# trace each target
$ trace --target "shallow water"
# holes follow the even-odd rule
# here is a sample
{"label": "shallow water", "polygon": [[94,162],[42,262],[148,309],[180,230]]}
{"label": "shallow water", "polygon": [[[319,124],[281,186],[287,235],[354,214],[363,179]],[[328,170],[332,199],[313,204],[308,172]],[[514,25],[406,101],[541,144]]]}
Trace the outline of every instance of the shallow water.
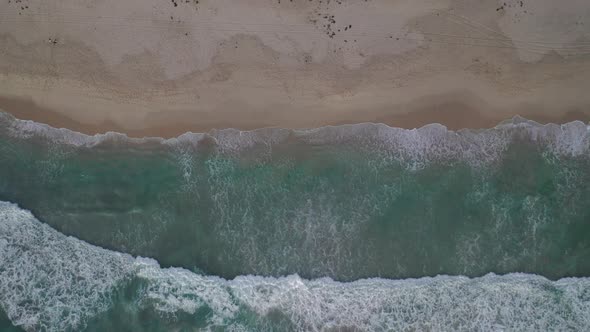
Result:
{"label": "shallow water", "polygon": [[[27,329],[77,330],[85,326],[90,330],[298,330],[525,330],[588,329],[590,259],[590,132],[582,122],[544,126],[518,118],[488,130],[449,131],[437,124],[410,131],[371,123],[303,130],[268,129],[246,132],[227,130],[183,135],[174,139],[131,139],[119,134],[89,136],[15,119],[0,112],[0,200],[19,204],[2,203],[0,245],[14,254],[1,256],[0,277],[14,280],[0,291],[0,303],[12,323]],[[46,305],[57,298],[64,304],[47,313]],[[31,210],[46,226],[23,209]]]}

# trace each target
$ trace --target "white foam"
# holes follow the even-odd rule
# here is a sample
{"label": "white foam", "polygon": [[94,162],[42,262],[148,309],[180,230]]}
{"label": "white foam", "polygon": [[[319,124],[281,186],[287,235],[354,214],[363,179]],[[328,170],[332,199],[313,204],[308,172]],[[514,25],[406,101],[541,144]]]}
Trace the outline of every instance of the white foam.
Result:
{"label": "white foam", "polygon": [[363,124],[333,127],[325,127],[301,132],[299,138],[313,144],[337,144],[341,142],[359,142],[363,145],[367,146],[391,159],[395,159],[404,162],[409,168],[420,169],[433,161],[450,160],[458,160],[465,161],[475,167],[492,163],[499,160],[511,143],[517,139],[524,139],[532,142],[536,142],[542,147],[559,156],[577,156],[590,154],[590,136],[583,122],[575,121],[561,125],[553,124],[542,125],[520,117],[516,117],[509,121],[504,121],[494,128],[477,130],[467,129],[456,131],[448,130],[445,126],[438,124],[431,124],[412,130],[390,127],[383,124]]}
{"label": "white foam", "polygon": [[[82,328],[88,319],[108,309],[111,303],[110,297],[114,289],[133,276],[148,283],[137,305],[150,308],[171,320],[177,313],[194,314],[202,308],[208,308],[207,325],[237,331],[270,329],[268,322],[273,313],[279,313],[290,322],[292,329],[302,331],[319,331],[346,327],[368,331],[405,330],[504,331],[573,330],[590,331],[590,278],[567,278],[552,282],[540,276],[519,273],[500,276],[491,274],[478,278],[455,276],[399,280],[367,279],[344,283],[327,278],[306,280],[294,275],[279,278],[252,276],[242,276],[232,280],[200,275],[178,268],[161,268],[156,261],[146,258],[138,258],[97,247],[64,235],[37,221],[30,213],[10,203],[0,202],[0,305],[14,324],[29,330],[59,331]],[[241,312],[256,313],[258,321],[240,322]]]}
{"label": "white foam", "polygon": [[210,136],[214,137],[216,142],[222,151],[228,153],[238,153],[246,149],[256,146],[264,146],[270,153],[272,150],[272,146],[280,143],[286,140],[291,133],[292,130],[275,128],[265,128],[249,131],[244,131],[233,129],[213,130],[209,132]]}
{"label": "white foam", "polygon": [[590,127],[580,121],[575,121],[561,125],[553,124],[542,125],[518,116],[503,122],[493,128],[476,130],[468,129],[453,131],[440,124],[431,124],[415,129],[404,129],[392,127],[382,124],[367,123],[296,130],[275,128],[267,128],[248,131],[242,131],[234,129],[212,130],[203,134],[186,133],[176,138],[166,139],[157,137],[129,138],[124,134],[111,132],[90,136],[66,129],[58,129],[31,121],[16,119],[8,114],[0,112],[0,122],[12,136],[26,138],[39,136],[63,144],[89,147],[105,142],[124,142],[130,144],[152,143],[175,146],[183,144],[197,144],[205,138],[211,138],[221,153],[234,154],[256,146],[262,147],[271,154],[273,146],[286,141],[291,136],[305,143],[320,145],[327,144],[336,145],[348,143],[367,147],[383,155],[406,163],[408,167],[418,169],[435,160],[462,160],[476,166],[492,163],[500,158],[513,140],[521,138],[536,142],[558,156],[577,156],[590,154]]}
{"label": "white foam", "polygon": [[335,282],[330,279],[304,280],[296,276],[282,278],[240,277],[231,282],[232,292],[242,301],[261,315],[267,314],[272,310],[279,310],[287,315],[299,330],[321,330],[340,327],[354,327],[367,331],[446,330],[465,331],[518,330],[561,330],[567,327],[576,330],[586,330],[590,327],[589,322],[590,306],[589,299],[583,295],[590,283],[589,279],[577,279],[552,282],[538,276],[522,274],[512,274],[504,276],[490,274],[480,278],[439,276],[434,278],[399,280],[369,279],[346,283]]}
{"label": "white foam", "polygon": [[179,268],[172,268],[162,269],[155,260],[147,258],[138,258],[135,264],[139,267],[137,276],[149,282],[142,304],[153,306],[157,311],[174,314],[179,311],[193,314],[200,308],[205,306],[212,309],[214,314],[209,317],[209,324],[220,325],[225,319],[233,317],[238,310],[238,306],[233,302],[231,295],[225,287],[223,279],[213,276],[204,276],[195,274],[185,269]]}
{"label": "white foam", "polygon": [[109,295],[116,286],[131,276],[133,258],[129,255],[112,252],[93,246],[71,237],[67,237],[46,225],[37,221],[30,212],[20,209],[16,205],[0,201],[0,305],[14,324],[29,330],[39,330],[62,331],[83,326],[84,320],[108,309],[110,305]]}
{"label": "white foam", "polygon": [[192,313],[205,304],[214,308],[209,323],[218,326],[234,326],[239,308],[254,311],[262,322],[273,313],[280,313],[286,317],[294,329],[300,331],[322,331],[341,328],[353,328],[365,331],[445,330],[466,331],[500,331],[504,330],[529,331],[573,329],[587,331],[590,326],[590,299],[586,293],[590,286],[590,278],[570,278],[552,282],[540,276],[524,274],[511,274],[503,276],[491,274],[478,278],[443,276],[407,280],[366,279],[348,283],[337,282],[328,278],[306,280],[294,275],[279,278],[252,276],[242,276],[232,280],[196,275],[182,269],[160,269],[154,262],[149,273],[139,273],[151,283],[147,297],[155,302],[151,304],[155,309],[168,313],[180,311]]}

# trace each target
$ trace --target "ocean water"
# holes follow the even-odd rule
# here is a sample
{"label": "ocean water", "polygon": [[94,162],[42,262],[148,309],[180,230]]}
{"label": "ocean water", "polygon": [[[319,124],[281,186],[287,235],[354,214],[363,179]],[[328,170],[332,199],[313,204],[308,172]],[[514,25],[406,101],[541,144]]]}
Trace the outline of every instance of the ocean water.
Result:
{"label": "ocean water", "polygon": [[202,134],[188,133],[169,140],[157,138],[132,139],[118,133],[90,136],[17,119],[0,112],[0,322],[0,329],[63,331],[72,330],[107,331],[457,331],[590,330],[590,128],[582,122],[542,125],[518,117],[490,129],[450,131],[437,123],[413,130],[366,124],[300,130],[264,129],[254,131],[216,130]]}
{"label": "ocean water", "polygon": [[555,281],[529,274],[487,275],[477,278],[442,276],[400,280],[373,278],[344,283],[327,278],[306,280],[296,275],[281,277],[242,276],[229,280],[218,277],[198,274],[182,268],[162,268],[156,261],[104,249],[65,235],[40,222],[29,212],[3,201],[0,205],[0,263],[0,304],[14,324],[28,330],[54,330],[85,329],[89,331],[186,331],[203,329],[225,331],[354,330],[388,331],[443,330],[588,330],[590,326],[590,278],[568,278]]}

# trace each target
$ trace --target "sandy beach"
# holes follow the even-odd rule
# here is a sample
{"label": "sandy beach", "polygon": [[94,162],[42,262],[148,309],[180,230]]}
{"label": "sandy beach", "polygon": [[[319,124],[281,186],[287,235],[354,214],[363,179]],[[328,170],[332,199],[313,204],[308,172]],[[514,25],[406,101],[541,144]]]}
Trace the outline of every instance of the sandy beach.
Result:
{"label": "sandy beach", "polygon": [[567,5],[552,1],[453,1],[369,0],[365,1],[305,0],[195,1],[115,0],[42,2],[34,0],[13,0],[0,3],[0,109],[19,117],[88,133],[119,131],[134,136],[175,136],[187,131],[200,132],[213,128],[308,127],[363,122],[382,122],[392,126],[412,128],[437,121],[453,129],[488,127],[517,114],[541,122],[590,121],[590,39],[590,5],[584,0],[568,1]]}

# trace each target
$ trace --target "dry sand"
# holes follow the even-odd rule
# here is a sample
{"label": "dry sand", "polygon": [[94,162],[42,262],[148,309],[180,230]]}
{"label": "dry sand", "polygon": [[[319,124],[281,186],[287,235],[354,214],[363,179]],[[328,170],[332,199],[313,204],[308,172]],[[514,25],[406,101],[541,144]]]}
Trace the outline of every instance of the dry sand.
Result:
{"label": "dry sand", "polygon": [[564,3],[551,0],[496,1],[414,0],[245,0],[59,0],[6,0],[0,6],[0,108],[16,116],[88,133],[115,130],[135,136],[154,135],[169,137],[188,131],[205,131],[212,128],[304,127],[361,122],[381,122],[400,127],[416,127],[436,121],[453,128],[490,126],[517,114],[542,122],[590,121],[590,14],[590,3],[584,0],[571,0]]}

